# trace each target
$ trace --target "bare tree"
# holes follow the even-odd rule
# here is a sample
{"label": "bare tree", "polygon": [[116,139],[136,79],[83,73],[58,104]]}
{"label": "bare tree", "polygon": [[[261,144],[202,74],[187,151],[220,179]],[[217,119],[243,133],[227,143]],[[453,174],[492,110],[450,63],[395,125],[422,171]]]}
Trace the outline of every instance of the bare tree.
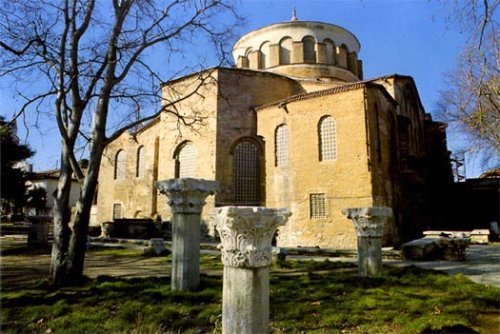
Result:
{"label": "bare tree", "polygon": [[[162,101],[163,110],[146,112],[142,106],[153,103],[159,106],[160,92],[160,75],[151,64],[151,60],[162,61],[162,66],[167,67],[169,58],[183,51],[182,46],[198,41],[201,34],[215,46],[222,61],[225,54],[224,44],[234,36],[230,33],[241,20],[235,12],[231,0],[114,0],[110,1],[80,0],[41,1],[1,0],[0,45],[3,51],[0,66],[0,76],[12,76],[19,82],[23,80],[37,81],[38,85],[28,92],[18,92],[26,99],[14,118],[28,111],[48,112],[53,115],[62,139],[60,175],[54,208],[54,239],[49,280],[54,287],[70,284],[82,277],[85,255],[85,248],[92,202],[96,187],[103,151],[107,144],[126,130],[157,117],[160,112],[176,112],[167,107],[176,101]],[[69,225],[70,219],[69,196],[72,176],[76,176],[82,185],[72,229]],[[79,166],[76,151],[80,142],[88,142],[89,160],[87,172],[83,173]],[[189,123],[196,122],[196,116],[177,116],[180,122]],[[201,77],[200,86],[205,78]],[[113,120],[122,120],[114,124]]]}
{"label": "bare tree", "polygon": [[498,11],[500,0],[479,0],[457,1],[445,4],[452,9],[449,19],[459,26],[467,35],[467,42],[458,60],[457,68],[446,77],[447,88],[441,92],[438,107],[439,116],[446,120],[460,132],[468,134],[467,150],[472,153],[481,152],[484,166],[499,164],[500,148],[500,47],[499,43],[500,33],[498,29]]}

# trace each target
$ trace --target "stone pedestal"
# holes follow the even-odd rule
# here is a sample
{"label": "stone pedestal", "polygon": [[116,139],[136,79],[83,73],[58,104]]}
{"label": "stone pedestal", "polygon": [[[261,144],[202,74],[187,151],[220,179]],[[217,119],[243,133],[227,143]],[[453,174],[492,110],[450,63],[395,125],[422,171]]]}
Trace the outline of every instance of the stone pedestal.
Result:
{"label": "stone pedestal", "polygon": [[356,230],[358,243],[358,255],[359,277],[370,277],[379,274],[382,270],[382,254],[381,239],[383,235],[385,222],[392,214],[392,209],[387,207],[366,207],[362,208],[350,208],[342,210],[343,214],[353,221]]}
{"label": "stone pedestal", "polygon": [[224,207],[214,209],[211,214],[221,239],[221,255],[224,266],[223,295],[222,333],[267,333],[269,325],[269,267],[272,261],[272,239],[279,226],[285,224],[291,214],[288,209],[269,209],[261,207]]}
{"label": "stone pedestal", "polygon": [[201,215],[206,198],[219,190],[219,183],[215,181],[187,178],[171,179],[157,182],[157,186],[161,193],[165,194],[168,198],[168,203],[171,208],[172,215],[172,265],[171,286],[172,290],[189,290],[196,289],[199,284],[200,231],[201,227],[200,223]]}

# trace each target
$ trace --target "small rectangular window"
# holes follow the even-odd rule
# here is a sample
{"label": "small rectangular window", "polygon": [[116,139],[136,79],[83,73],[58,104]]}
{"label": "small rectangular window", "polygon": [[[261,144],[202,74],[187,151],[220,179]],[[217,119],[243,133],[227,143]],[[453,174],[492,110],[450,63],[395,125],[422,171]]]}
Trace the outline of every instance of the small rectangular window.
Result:
{"label": "small rectangular window", "polygon": [[325,219],[326,217],[326,197],[324,193],[313,193],[315,194],[310,194],[310,218],[313,219]]}
{"label": "small rectangular window", "polygon": [[117,204],[113,204],[113,219],[120,219],[122,218],[121,205],[120,203],[115,203]]}

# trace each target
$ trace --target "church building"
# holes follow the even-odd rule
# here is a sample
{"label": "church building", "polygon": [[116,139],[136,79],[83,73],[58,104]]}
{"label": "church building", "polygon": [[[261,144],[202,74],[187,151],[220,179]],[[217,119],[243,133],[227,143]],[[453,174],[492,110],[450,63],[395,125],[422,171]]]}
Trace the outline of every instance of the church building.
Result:
{"label": "church building", "polygon": [[446,143],[445,124],[433,121],[423,108],[414,80],[409,76],[396,74],[364,80],[362,62],[358,57],[361,48],[358,39],[348,30],[332,24],[292,19],[291,21],[270,25],[246,34],[237,41],[232,50],[235,64],[232,68],[211,68],[162,84],[163,111],[159,117],[133,132],[124,133],[107,147],[100,171],[97,220],[102,223],[121,218],[146,218],[167,221],[172,217],[165,197],[157,192],[155,181],[173,178],[190,177],[220,181],[222,192],[208,198],[203,215],[209,231],[213,231],[208,218],[211,207],[228,205],[290,208],[292,215],[288,223],[278,231],[277,244],[284,247],[315,247],[345,249],[356,249],[356,235],[353,223],[342,215],[341,209],[353,207],[386,206],[393,208],[394,215],[385,230],[384,243],[397,245],[444,219],[438,202],[452,180]]}

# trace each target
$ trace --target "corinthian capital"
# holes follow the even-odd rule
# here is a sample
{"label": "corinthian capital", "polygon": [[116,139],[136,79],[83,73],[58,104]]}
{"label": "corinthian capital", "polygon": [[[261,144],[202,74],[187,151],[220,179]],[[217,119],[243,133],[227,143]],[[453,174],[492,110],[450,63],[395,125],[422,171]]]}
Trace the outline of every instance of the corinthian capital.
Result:
{"label": "corinthian capital", "polygon": [[342,212],[345,216],[353,221],[358,237],[382,237],[384,229],[384,225],[386,221],[392,214],[392,209],[387,207],[363,207],[359,208],[351,208],[343,209]]}
{"label": "corinthian capital", "polygon": [[225,266],[248,268],[255,268],[269,266],[272,260],[272,239],[279,226],[284,225],[291,214],[288,209],[275,209],[260,207],[221,207],[213,209],[211,215],[221,239],[221,245],[222,261]]}
{"label": "corinthian capital", "polygon": [[171,208],[172,213],[194,213],[201,214],[207,197],[216,193],[219,189],[219,182],[207,180],[190,178],[181,178],[177,179],[170,179],[162,181],[158,181],[156,185],[160,192],[168,197],[168,203]]}

